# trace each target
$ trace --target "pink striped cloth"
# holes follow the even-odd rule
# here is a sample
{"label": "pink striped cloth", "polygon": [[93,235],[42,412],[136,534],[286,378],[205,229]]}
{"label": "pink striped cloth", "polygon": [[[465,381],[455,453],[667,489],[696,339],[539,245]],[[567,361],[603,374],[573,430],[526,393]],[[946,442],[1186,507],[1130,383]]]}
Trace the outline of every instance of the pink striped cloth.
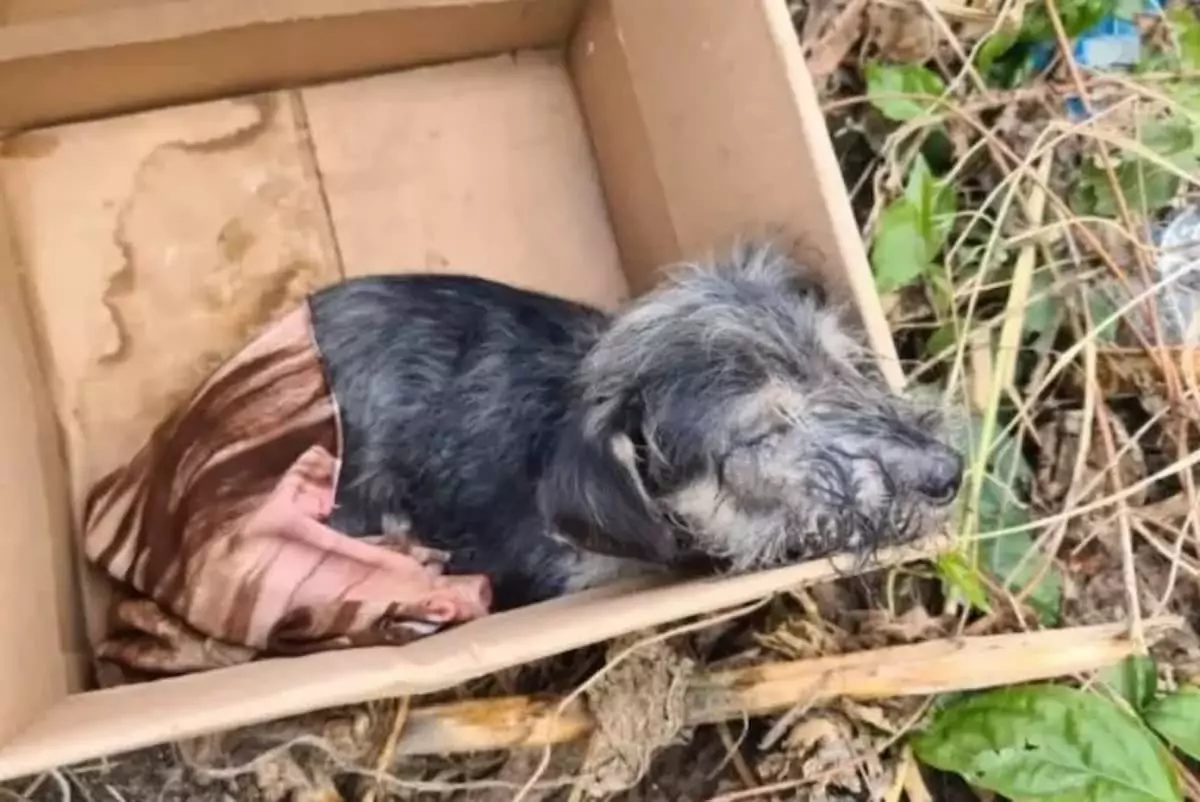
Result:
{"label": "pink striped cloth", "polygon": [[445,554],[421,547],[407,532],[362,533],[372,537],[350,537],[325,525],[335,497],[342,444],[336,400],[328,386],[306,304],[269,327],[217,371],[172,415],[159,424],[138,454],[94,485],[84,507],[86,557],[117,581],[121,592],[110,612],[111,629],[97,656],[120,670],[123,679],[206,670],[266,656],[292,655],[327,649],[404,643],[488,612],[491,598],[489,581],[482,575],[455,576],[442,573]]}

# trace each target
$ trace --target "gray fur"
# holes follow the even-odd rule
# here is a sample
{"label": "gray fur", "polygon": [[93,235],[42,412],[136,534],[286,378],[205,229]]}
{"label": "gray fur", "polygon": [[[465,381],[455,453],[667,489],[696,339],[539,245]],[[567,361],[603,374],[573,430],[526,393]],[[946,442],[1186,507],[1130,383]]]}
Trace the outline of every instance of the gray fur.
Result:
{"label": "gray fur", "polygon": [[[683,266],[659,289],[622,313],[583,361],[581,386],[589,432],[602,438],[623,404],[638,404],[645,469],[657,489],[654,505],[674,526],[690,534],[691,547],[726,561],[737,572],[840,551],[859,551],[929,533],[959,489],[963,460],[942,438],[943,416],[938,408],[891,395],[865,349],[785,253],[770,246],[752,245],[739,249],[729,261]],[[939,479],[945,488],[944,498],[931,499],[928,488]],[[617,431],[614,448],[625,442],[629,432]]]}

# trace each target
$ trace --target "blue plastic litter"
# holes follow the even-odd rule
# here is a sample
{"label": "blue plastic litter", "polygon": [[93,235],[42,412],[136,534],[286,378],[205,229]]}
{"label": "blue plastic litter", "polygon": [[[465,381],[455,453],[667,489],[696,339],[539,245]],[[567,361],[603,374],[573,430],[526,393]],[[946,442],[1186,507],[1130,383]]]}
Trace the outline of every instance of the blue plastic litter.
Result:
{"label": "blue plastic litter", "polygon": [[[1097,71],[1128,69],[1136,65],[1141,57],[1141,42],[1138,27],[1134,21],[1118,17],[1110,14],[1073,40],[1073,55],[1077,64],[1084,70]],[[1032,57],[1035,68],[1042,69],[1049,63],[1057,48],[1054,42],[1044,42],[1033,48]],[[1065,100],[1065,107],[1070,117],[1076,120],[1087,118],[1087,113],[1081,100],[1076,96],[1068,96]],[[1143,0],[1141,7],[1143,13],[1163,13],[1162,4],[1156,0]]]}

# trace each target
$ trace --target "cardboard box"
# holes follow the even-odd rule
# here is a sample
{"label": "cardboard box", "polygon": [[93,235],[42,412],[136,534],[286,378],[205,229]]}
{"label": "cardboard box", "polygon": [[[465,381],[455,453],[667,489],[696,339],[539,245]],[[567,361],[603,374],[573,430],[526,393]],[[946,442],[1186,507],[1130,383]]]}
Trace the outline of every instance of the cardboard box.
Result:
{"label": "cardboard box", "polygon": [[653,284],[659,266],[726,246],[734,236],[776,228],[815,252],[832,292],[856,307],[891,379],[899,373],[841,177],[783,0],[12,0],[0,31],[0,126],[9,134],[0,153],[4,243],[0,258],[0,669],[0,778],[234,726],[371,698],[430,691],[647,626],[742,603],[812,577],[812,564],[720,581],[616,586],[488,618],[402,648],[360,650],[261,663],[139,686],[89,692],[87,643],[102,631],[104,584],[79,564],[72,542],[77,503],[87,482],[128,455],[162,413],[259,327],[314,289],[345,276],[382,271],[465,270],[610,307]]}

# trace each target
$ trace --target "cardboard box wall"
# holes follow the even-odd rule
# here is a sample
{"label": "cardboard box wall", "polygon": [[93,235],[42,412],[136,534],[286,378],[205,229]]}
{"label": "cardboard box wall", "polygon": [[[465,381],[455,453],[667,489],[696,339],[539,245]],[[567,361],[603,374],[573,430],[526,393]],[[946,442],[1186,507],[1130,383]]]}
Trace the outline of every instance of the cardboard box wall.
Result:
{"label": "cardboard box wall", "polygon": [[836,296],[854,306],[890,379],[898,382],[898,368],[828,136],[783,0],[14,0],[0,26],[0,126],[7,134],[0,157],[4,209],[0,280],[0,779],[178,738],[370,698],[429,691],[658,623],[742,603],[813,577],[811,564],[737,578],[678,584],[630,583],[487,618],[402,648],[361,650],[271,661],[133,687],[88,691],[88,642],[102,632],[104,584],[79,566],[73,543],[74,510],[88,480],[128,455],[171,402],[252,332],[314,288],[353,274],[425,270],[470,272],[611,307],[652,285],[660,265],[705,255],[739,235],[775,229],[802,242]]}

